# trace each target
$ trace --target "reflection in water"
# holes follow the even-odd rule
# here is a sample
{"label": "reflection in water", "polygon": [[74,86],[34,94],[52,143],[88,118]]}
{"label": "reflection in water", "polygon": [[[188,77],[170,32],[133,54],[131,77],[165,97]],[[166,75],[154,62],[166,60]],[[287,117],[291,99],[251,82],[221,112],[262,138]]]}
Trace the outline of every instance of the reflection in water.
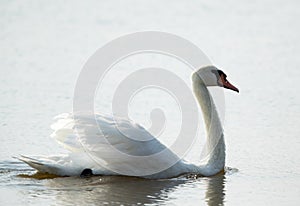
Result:
{"label": "reflection in water", "polygon": [[208,182],[208,186],[207,186],[205,198],[208,205],[211,206],[216,206],[223,205],[225,197],[225,189],[224,191],[225,185],[225,179],[226,179],[224,174],[220,174],[213,177],[207,178]]}
{"label": "reflection in water", "polygon": [[162,202],[168,199],[168,194],[177,188],[181,184],[185,183],[188,180],[147,180],[138,178],[105,176],[107,177],[94,177],[86,179],[72,178],[59,178],[51,180],[49,187],[59,191],[57,194],[57,203],[63,205],[68,204],[83,205],[81,204],[92,203],[97,205],[108,204],[148,204]]}
{"label": "reflection in water", "polygon": [[[15,164],[0,164],[0,190],[4,188],[7,193],[11,193],[9,196],[13,197],[17,189],[19,195],[18,199],[26,199],[32,205],[41,205],[41,203],[48,205],[54,203],[58,205],[84,205],[88,204],[97,205],[111,204],[116,205],[129,205],[146,204],[155,205],[160,204],[170,205],[198,204],[203,205],[204,201],[208,205],[223,205],[225,197],[225,175],[221,174],[213,177],[202,177],[196,178],[197,175],[190,175],[182,176],[177,178],[161,180],[148,180],[139,178],[116,176],[96,176],[88,178],[68,177],[49,179],[45,179],[37,178],[36,175],[32,175],[33,169],[26,170],[27,166],[21,163]],[[226,169],[226,176],[236,172],[237,170]],[[8,203],[12,203],[15,198],[7,198]],[[8,191],[7,188],[14,188]]]}
{"label": "reflection in water", "polygon": [[[62,205],[74,204],[79,205],[90,203],[94,205],[113,204],[162,204],[168,202],[172,202],[171,194],[175,192],[176,190],[197,185],[201,189],[199,193],[206,189],[205,200],[208,205],[223,205],[224,195],[224,185],[225,175],[218,175],[218,176],[207,178],[191,179],[183,178],[179,178],[168,180],[147,180],[138,178],[113,176],[95,177],[85,179],[79,178],[58,178],[50,180],[47,185],[49,188],[56,191],[57,204]],[[184,196],[175,198],[182,198],[182,203],[187,201]],[[207,188],[204,188],[206,181],[207,183]]]}

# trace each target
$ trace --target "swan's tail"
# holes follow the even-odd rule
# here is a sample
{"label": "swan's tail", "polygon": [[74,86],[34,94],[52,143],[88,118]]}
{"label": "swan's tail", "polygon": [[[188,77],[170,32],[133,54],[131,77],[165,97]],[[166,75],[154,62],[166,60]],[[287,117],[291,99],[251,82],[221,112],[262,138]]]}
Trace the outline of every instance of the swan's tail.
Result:
{"label": "swan's tail", "polygon": [[54,164],[50,162],[50,159],[48,162],[44,160],[33,158],[21,155],[18,157],[14,157],[17,159],[27,164],[31,167],[42,173],[46,173],[53,174],[61,176],[61,168],[58,167]]}
{"label": "swan's tail", "polygon": [[22,155],[17,157],[13,157],[27,164],[41,173],[46,173],[55,175],[60,176],[80,176],[83,171],[88,168],[92,170],[94,174],[110,174],[112,173],[105,170],[105,169],[95,165],[93,161],[84,153],[69,153],[69,154],[50,156],[38,156],[30,157]]}

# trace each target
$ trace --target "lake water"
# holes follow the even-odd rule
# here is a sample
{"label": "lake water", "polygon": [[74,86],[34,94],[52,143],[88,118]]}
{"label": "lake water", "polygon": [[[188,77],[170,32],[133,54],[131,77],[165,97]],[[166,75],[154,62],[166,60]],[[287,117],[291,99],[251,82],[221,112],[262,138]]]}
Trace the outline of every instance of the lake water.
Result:
{"label": "lake water", "polygon": [[[300,141],[299,137],[300,97],[299,93],[300,63],[300,23],[300,2],[296,0],[239,1],[235,0],[218,1],[155,1],[147,2],[134,0],[124,1],[110,1],[51,1],[47,2],[33,1],[0,1],[0,37],[1,41],[0,58],[0,134],[1,141],[0,152],[0,205],[77,205],[88,204],[93,205],[116,204],[215,205],[300,205],[300,166],[299,161]],[[163,31],[176,34],[193,42],[207,54],[214,64],[226,71],[228,78],[238,86],[241,92],[237,94],[229,91],[225,91],[226,105],[225,115],[226,163],[229,168],[225,174],[207,178],[188,178],[182,177],[169,180],[148,180],[120,177],[65,178],[43,179],[27,178],[19,174],[34,174],[34,170],[11,157],[17,155],[54,154],[66,152],[50,137],[52,118],[58,114],[71,111],[74,87],[81,68],[88,58],[101,46],[111,40],[125,34],[144,30]],[[197,161],[198,147],[194,147],[188,158],[192,161]],[[98,107],[101,112],[109,109],[104,100]],[[142,113],[133,114],[142,119]]]}

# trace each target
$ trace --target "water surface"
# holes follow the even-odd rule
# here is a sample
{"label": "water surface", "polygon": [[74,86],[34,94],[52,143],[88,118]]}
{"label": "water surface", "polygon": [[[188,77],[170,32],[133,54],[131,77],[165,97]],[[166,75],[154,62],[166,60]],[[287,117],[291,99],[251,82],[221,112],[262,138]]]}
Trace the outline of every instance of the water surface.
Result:
{"label": "water surface", "polygon": [[[1,141],[0,152],[0,205],[73,205],[92,204],[97,205],[112,204],[222,205],[300,205],[300,175],[299,154],[300,148],[299,129],[300,106],[299,83],[300,48],[299,1],[295,0],[238,1],[234,0],[220,1],[154,1],[148,2],[131,0],[127,1],[90,1],[86,3],[74,1],[52,1],[42,3],[38,1],[1,1],[0,6],[1,45],[0,54],[0,134]],[[118,36],[141,30],[154,30],[165,31],[179,35],[193,42],[208,54],[214,64],[226,71],[228,78],[238,86],[241,92],[237,95],[226,90],[225,136],[227,149],[226,165],[239,170],[215,177],[191,179],[182,178],[167,180],[147,180],[119,177],[94,177],[86,179],[69,177],[65,178],[43,179],[26,178],[18,175],[23,174],[33,174],[34,170],[12,158],[17,155],[54,154],[65,152],[49,136],[51,132],[49,127],[54,116],[63,112],[71,111],[73,91],[77,77],[85,61],[99,47]],[[196,162],[201,151],[199,140],[189,155],[189,160]],[[107,102],[103,101],[97,105],[100,111],[108,110]]]}

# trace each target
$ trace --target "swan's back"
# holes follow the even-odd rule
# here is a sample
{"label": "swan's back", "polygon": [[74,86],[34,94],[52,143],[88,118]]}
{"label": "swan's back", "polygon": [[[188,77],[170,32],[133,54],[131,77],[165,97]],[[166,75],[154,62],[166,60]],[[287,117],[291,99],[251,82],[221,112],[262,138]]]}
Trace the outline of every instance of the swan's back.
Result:
{"label": "swan's back", "polygon": [[129,120],[120,118],[114,118],[99,114],[80,114],[75,117],[71,114],[64,114],[56,117],[56,122],[52,126],[53,132],[52,137],[56,139],[62,145],[73,153],[86,153],[90,160],[94,162],[94,170],[98,173],[110,171],[113,174],[117,174],[135,176],[147,176],[145,177],[159,176],[158,179],[162,176],[169,177],[178,175],[184,172],[183,170],[186,168],[176,155],[162,144],[146,130],[141,126]]}

